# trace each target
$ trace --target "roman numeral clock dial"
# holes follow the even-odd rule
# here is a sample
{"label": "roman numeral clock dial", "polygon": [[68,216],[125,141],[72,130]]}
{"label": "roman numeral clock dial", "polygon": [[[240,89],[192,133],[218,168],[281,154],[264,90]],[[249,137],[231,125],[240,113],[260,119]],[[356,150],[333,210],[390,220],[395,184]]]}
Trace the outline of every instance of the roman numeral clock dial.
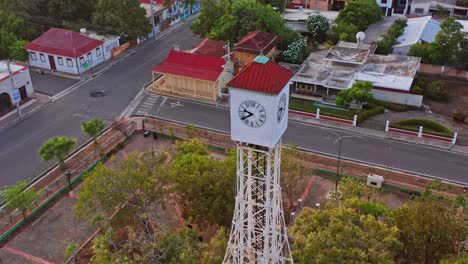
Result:
{"label": "roman numeral clock dial", "polygon": [[250,127],[256,128],[260,127],[265,123],[266,119],[266,111],[264,107],[260,104],[257,102],[253,100],[247,100],[242,103],[239,107],[239,117],[242,122],[246,125]]}

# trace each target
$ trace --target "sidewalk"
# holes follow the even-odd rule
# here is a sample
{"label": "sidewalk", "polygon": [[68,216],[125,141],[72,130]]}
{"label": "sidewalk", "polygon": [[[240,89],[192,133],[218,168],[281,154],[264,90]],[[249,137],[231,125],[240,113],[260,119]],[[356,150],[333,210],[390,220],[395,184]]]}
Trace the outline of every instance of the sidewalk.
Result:
{"label": "sidewalk", "polygon": [[21,106],[21,112],[23,117],[19,118],[16,109],[5,115],[0,118],[0,132],[4,131],[9,127],[23,120],[28,117],[35,112],[47,105],[50,101],[50,97],[46,95],[35,93],[35,97],[25,104]]}

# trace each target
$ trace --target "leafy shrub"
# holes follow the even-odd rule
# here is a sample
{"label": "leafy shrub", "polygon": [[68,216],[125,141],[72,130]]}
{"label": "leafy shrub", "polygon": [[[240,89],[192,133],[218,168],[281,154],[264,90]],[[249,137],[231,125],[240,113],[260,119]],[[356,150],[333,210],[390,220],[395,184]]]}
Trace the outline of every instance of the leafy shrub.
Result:
{"label": "leafy shrub", "polygon": [[402,35],[407,24],[407,21],[404,19],[397,19],[394,23],[389,29],[387,33],[384,35],[382,39],[377,42],[377,48],[376,53],[386,55],[393,52],[393,45],[397,44],[397,38],[401,35]]}
{"label": "leafy shrub", "polygon": [[386,54],[392,53],[393,49],[393,45],[396,43],[387,37],[385,37],[378,41],[377,42],[377,46],[376,53],[379,54],[388,55]]}
{"label": "leafy shrub", "polygon": [[368,110],[362,111],[358,114],[358,117],[357,122],[360,123],[364,121],[373,116],[384,113],[385,109],[381,106],[378,106]]}
{"label": "leafy shrub", "polygon": [[301,63],[303,59],[303,54],[304,50],[307,45],[307,44],[304,38],[299,38],[288,46],[288,47],[283,53],[283,55],[286,61],[292,63]]}
{"label": "leafy shrub", "polygon": [[448,92],[447,84],[441,81],[437,81],[429,84],[424,91],[425,96],[435,101],[445,101],[447,100],[449,95]]}
{"label": "leafy shrub", "polygon": [[325,37],[327,32],[330,28],[330,24],[328,20],[325,16],[319,14],[316,14],[309,16],[306,21],[306,25],[307,29],[311,34],[314,39],[324,40],[324,36]]}
{"label": "leafy shrub", "polygon": [[422,95],[424,94],[424,90],[419,86],[415,85],[413,85],[410,90],[410,92],[411,94]]}
{"label": "leafy shrub", "polygon": [[409,110],[409,107],[405,105],[397,104],[384,101],[378,100],[374,100],[374,103],[385,108],[395,112],[404,112]]}
{"label": "leafy shrub", "polygon": [[457,111],[453,112],[452,116],[453,120],[457,122],[464,123],[466,116],[461,110],[455,110]]}
{"label": "leafy shrub", "polygon": [[451,137],[453,136],[453,132],[451,130],[444,126],[438,123],[431,120],[423,119],[407,119],[409,120],[404,120],[393,122],[390,125],[391,127],[418,132],[420,126],[423,126],[423,131],[424,133],[436,135],[446,137]]}

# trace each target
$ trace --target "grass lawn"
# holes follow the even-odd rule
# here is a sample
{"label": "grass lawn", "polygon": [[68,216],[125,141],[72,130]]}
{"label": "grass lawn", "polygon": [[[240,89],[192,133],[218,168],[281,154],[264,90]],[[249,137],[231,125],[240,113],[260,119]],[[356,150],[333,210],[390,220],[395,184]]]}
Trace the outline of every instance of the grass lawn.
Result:
{"label": "grass lawn", "polygon": [[418,132],[420,126],[423,126],[423,133],[429,134],[446,137],[453,137],[453,131],[439,123],[426,119],[410,119],[406,120],[402,120],[390,123],[390,126],[396,128],[413,131]]}

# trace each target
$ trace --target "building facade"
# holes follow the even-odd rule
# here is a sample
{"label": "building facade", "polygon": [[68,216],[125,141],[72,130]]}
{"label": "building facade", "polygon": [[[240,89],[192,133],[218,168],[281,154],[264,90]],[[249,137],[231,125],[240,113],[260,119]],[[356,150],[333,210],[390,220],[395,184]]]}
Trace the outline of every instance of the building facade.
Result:
{"label": "building facade", "polygon": [[[28,67],[20,64],[10,63],[11,73],[15,87],[13,87],[18,89],[20,98],[18,99],[21,101],[34,97],[34,91]],[[13,88],[8,69],[7,62],[5,61],[0,61],[0,116],[5,112],[10,110],[14,107],[15,103],[13,93]]]}

